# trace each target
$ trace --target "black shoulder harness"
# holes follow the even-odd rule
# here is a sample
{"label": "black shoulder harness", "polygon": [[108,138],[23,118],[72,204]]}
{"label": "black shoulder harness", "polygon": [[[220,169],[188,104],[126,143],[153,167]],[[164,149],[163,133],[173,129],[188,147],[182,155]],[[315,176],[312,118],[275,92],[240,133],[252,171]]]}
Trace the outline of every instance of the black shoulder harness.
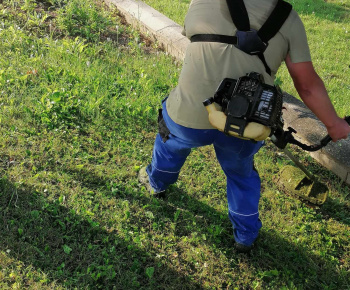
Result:
{"label": "black shoulder harness", "polygon": [[277,34],[292,10],[292,5],[282,0],[278,0],[276,5],[271,14],[267,20],[258,31],[250,28],[250,24],[248,14],[245,6],[243,0],[226,0],[232,20],[237,29],[236,36],[231,36],[211,34],[199,34],[191,36],[191,42],[217,42],[235,45],[239,49],[248,54],[253,55],[257,55],[264,65],[267,73],[271,75],[271,70],[268,65],[263,54],[268,46],[268,41]]}

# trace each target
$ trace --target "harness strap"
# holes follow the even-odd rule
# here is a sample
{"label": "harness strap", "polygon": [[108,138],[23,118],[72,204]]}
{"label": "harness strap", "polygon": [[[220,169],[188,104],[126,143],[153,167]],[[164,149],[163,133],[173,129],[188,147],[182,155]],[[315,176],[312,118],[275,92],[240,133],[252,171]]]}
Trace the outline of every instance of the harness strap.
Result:
{"label": "harness strap", "polygon": [[[278,0],[276,5],[268,18],[257,33],[260,45],[263,43],[263,49],[259,48],[255,53],[238,46],[238,40],[237,36],[231,36],[211,34],[198,34],[191,37],[191,42],[213,42],[231,44],[252,55],[257,55],[262,62],[267,73],[271,76],[271,70],[267,63],[263,53],[267,46],[270,39],[276,35],[288,17],[292,9],[292,5],[282,0]],[[237,33],[246,32],[252,32],[250,26],[249,17],[243,0],[226,0],[232,20],[238,31]]]}
{"label": "harness strap", "polygon": [[260,37],[262,41],[266,43],[277,34],[280,29],[288,17],[292,9],[292,5],[284,1],[280,0],[278,0],[278,1],[275,7],[269,17],[259,30],[258,32],[258,36]]}
{"label": "harness strap", "polygon": [[[238,40],[236,36],[217,35],[215,34],[196,34],[198,35],[194,35],[190,38],[191,42],[212,42],[223,43],[227,44],[236,45]],[[270,75],[271,75],[271,70],[266,61],[265,57],[263,53],[256,54],[262,62],[265,68],[266,72]]]}
{"label": "harness strap", "polygon": [[190,40],[192,42],[214,42],[230,44],[235,45],[237,44],[238,40],[236,36],[219,35],[213,34],[195,34],[197,35],[193,35]]}
{"label": "harness strap", "polygon": [[257,54],[257,55],[262,62],[265,68],[266,71],[270,76],[271,74],[272,73],[270,68],[267,63],[265,57],[263,53],[261,53]]}
{"label": "harness strap", "polygon": [[243,31],[249,31],[250,29],[250,24],[247,10],[243,0],[226,0],[227,5],[233,22],[238,30]]}

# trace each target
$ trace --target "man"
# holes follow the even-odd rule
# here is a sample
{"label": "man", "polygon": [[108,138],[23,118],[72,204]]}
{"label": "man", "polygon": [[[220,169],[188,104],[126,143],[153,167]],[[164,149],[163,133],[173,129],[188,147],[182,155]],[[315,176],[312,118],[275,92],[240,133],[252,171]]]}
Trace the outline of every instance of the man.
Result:
{"label": "man", "polygon": [[[271,71],[267,71],[265,64],[256,56],[247,54],[231,44],[215,42],[192,42],[188,47],[178,85],[163,103],[163,110],[160,123],[160,133],[156,138],[151,164],[140,170],[139,179],[155,196],[164,196],[164,192],[169,185],[175,183],[179,175],[180,170],[192,148],[213,144],[217,158],[227,178],[227,193],[229,217],[233,225],[237,251],[247,252],[251,249],[262,225],[259,218],[258,207],[260,195],[260,178],[253,164],[254,156],[262,146],[262,142],[253,142],[228,136],[212,127],[208,119],[208,114],[202,102],[213,96],[220,82],[225,78],[237,79],[253,71],[263,75],[265,83],[273,86],[275,75],[284,60],[298,92],[304,102],[325,125],[333,141],[346,138],[350,132],[350,127],[344,120],[338,117],[330,101],[322,81],[314,70],[310,54],[304,27],[297,13],[293,9],[276,35],[270,40],[264,55],[266,63]],[[235,36],[237,30],[234,24],[226,0],[192,0],[185,22],[184,34],[190,39],[193,35],[209,34]],[[257,30],[264,24],[276,5],[277,0],[245,0],[244,4],[248,13],[251,28]]]}

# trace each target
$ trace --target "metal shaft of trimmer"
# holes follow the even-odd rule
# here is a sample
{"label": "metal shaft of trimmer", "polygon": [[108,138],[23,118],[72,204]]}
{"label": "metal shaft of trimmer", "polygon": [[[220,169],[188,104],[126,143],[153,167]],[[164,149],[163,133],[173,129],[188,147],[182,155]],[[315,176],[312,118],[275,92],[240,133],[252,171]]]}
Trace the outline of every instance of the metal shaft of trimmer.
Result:
{"label": "metal shaft of trimmer", "polygon": [[305,168],[303,164],[301,164],[297,158],[286,148],[283,149],[283,150],[286,155],[303,171],[310,180],[314,181],[315,179],[315,177]]}

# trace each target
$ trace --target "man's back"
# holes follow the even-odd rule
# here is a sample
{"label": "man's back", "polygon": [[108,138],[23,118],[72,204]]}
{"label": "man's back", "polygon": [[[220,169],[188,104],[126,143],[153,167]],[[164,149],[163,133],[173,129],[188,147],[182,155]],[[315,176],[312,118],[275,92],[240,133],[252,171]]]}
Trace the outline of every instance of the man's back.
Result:
{"label": "man's back", "polygon": [[[257,56],[251,56],[239,50],[234,46],[223,43],[213,43],[205,42],[191,43],[188,47],[178,85],[170,94],[167,107],[170,116],[176,123],[190,128],[205,129],[212,128],[208,120],[206,111],[201,103],[204,99],[212,97],[219,83],[225,78],[237,78],[253,71],[263,74],[266,83],[273,84],[275,74],[289,52],[295,62],[311,60],[303,25],[296,12],[292,11],[279,33],[269,41],[269,45],[264,54],[267,62],[272,71],[271,76],[266,73],[264,66]],[[214,1],[210,0],[193,0],[185,19],[185,33],[188,38],[196,34],[208,34],[235,35],[236,29],[233,23],[225,0]],[[250,0],[245,2],[252,28],[259,29],[266,20],[275,6],[277,0]]]}

